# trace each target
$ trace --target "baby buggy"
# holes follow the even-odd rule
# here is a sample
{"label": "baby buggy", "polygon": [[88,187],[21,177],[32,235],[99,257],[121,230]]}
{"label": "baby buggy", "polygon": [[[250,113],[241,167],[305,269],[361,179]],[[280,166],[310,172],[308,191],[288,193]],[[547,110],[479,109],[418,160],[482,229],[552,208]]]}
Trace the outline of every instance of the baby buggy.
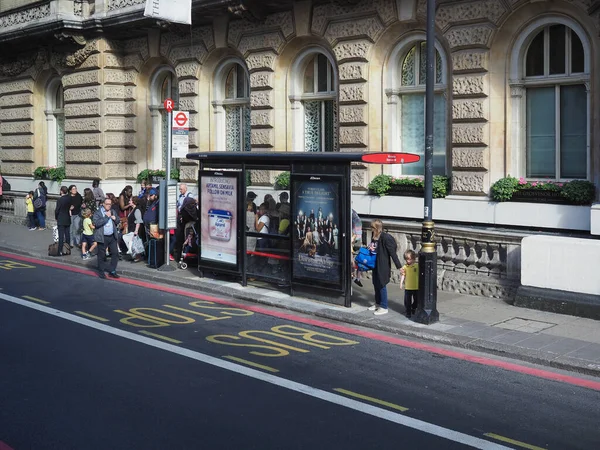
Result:
{"label": "baby buggy", "polygon": [[181,256],[178,264],[179,268],[184,270],[187,269],[188,265],[185,260],[188,259],[198,259],[198,252],[199,238],[196,227],[196,222],[187,222],[184,228],[184,232],[185,240],[184,240],[181,252]]}

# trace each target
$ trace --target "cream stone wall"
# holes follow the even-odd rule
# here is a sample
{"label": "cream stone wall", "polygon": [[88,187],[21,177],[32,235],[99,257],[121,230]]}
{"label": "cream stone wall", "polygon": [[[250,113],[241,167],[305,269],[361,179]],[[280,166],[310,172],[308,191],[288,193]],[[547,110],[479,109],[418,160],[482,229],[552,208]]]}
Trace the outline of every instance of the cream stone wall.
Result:
{"label": "cream stone wall", "polygon": [[[72,54],[47,53],[46,49],[24,55],[19,60],[0,61],[0,154],[4,173],[26,176],[47,160],[45,129],[45,84],[51,75],[60,75],[64,87],[66,124],[65,150],[67,174],[73,178],[132,179],[151,162],[153,132],[150,91],[153,72],[162,66],[172,67],[178,78],[181,110],[190,111],[190,151],[214,150],[219,109],[215,107],[215,71],[226,58],[237,58],[246,64],[250,77],[251,139],[253,151],[291,151],[294,146],[292,80],[297,75],[290,70],[300,53],[315,47],[332,57],[338,77],[339,145],[341,151],[396,151],[399,143],[390,141],[390,127],[399,126],[390,122],[386,76],[392,50],[407,34],[424,32],[425,0],[374,0],[317,2],[296,1],[290,10],[267,15],[264,21],[233,18],[224,11],[210,26],[192,28],[173,26],[168,30],[150,29],[145,36],[120,42],[108,36],[88,42]],[[511,93],[507,79],[509,54],[517,32],[536,16],[553,13],[567,15],[584,26],[592,44],[592,123],[598,123],[599,95],[598,83],[600,8],[593,9],[590,0],[523,1],[466,0],[440,3],[436,14],[437,41],[447,63],[447,160],[454,195],[486,195],[494,180],[511,173],[510,111]],[[383,170],[379,166],[355,166],[353,186],[365,188],[370,178]],[[592,175],[597,183],[600,153],[597,127],[592,127]],[[112,2],[107,3],[110,15],[121,8],[143,8],[143,2]],[[196,177],[196,163],[182,161],[182,179],[191,180]],[[14,24],[20,20],[12,13],[0,14],[0,23]]]}

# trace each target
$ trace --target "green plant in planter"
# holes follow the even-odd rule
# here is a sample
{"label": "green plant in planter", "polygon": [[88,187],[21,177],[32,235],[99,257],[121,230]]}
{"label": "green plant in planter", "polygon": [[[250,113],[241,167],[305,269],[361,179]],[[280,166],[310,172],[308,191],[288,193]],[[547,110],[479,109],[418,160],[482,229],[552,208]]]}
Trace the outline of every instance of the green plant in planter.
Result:
{"label": "green plant in planter", "polygon": [[[382,174],[374,177],[369,184],[368,188],[371,193],[381,196],[383,196],[387,194],[393,186],[409,186],[421,188],[424,188],[424,181],[423,177],[402,177],[398,178]],[[433,198],[444,198],[448,194],[449,188],[449,177],[438,175],[434,175],[433,180]]]}
{"label": "green plant in planter", "polygon": [[[141,182],[145,180],[149,180],[152,177],[166,177],[166,171],[162,169],[143,169],[137,176],[137,182]],[[178,169],[172,167],[170,174],[171,179],[179,181],[180,177],[180,173]]]}
{"label": "green plant in planter", "polygon": [[514,193],[519,187],[519,180],[513,177],[509,176],[499,180],[493,184],[491,188],[491,192],[493,200],[500,202],[507,201],[511,199]]}
{"label": "green plant in planter", "polygon": [[593,183],[583,180],[574,180],[563,184],[561,191],[561,195],[567,199],[571,203],[577,205],[584,205],[591,204],[595,197],[595,187]]}
{"label": "green plant in planter", "polygon": [[46,166],[39,166],[34,170],[33,175],[34,179],[47,179],[55,181],[59,184],[66,178],[66,172],[64,167]]}
{"label": "green plant in planter", "polygon": [[289,189],[290,185],[290,172],[286,171],[285,171],[276,176],[276,177],[274,185],[275,189],[280,190],[285,190]]}

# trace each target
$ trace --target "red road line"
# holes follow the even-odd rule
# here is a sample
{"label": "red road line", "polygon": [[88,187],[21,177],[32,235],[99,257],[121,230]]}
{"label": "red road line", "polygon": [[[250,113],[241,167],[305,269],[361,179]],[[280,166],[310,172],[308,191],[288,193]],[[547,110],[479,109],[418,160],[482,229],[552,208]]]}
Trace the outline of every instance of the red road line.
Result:
{"label": "red road line", "polygon": [[[121,278],[113,281],[197,299],[210,301],[215,303],[250,311],[260,314],[287,320],[369,339],[436,354],[443,356],[487,366],[499,368],[540,378],[551,380],[600,391],[600,382],[584,379],[540,369],[523,366],[486,357],[471,355],[457,351],[440,348],[429,344],[420,343],[367,331],[355,329],[342,325],[325,322],[320,320],[301,317],[292,314],[276,311],[272,311],[259,306],[245,305],[203,294],[199,294],[172,287],[163,286],[139,280],[125,278]],[[7,257],[32,263],[89,275],[96,275],[95,271],[81,269],[22,256],[9,254],[0,252],[0,256]]]}
{"label": "red road line", "polygon": [[8,445],[1,441],[0,442],[0,450],[13,450],[12,447],[8,446]]}

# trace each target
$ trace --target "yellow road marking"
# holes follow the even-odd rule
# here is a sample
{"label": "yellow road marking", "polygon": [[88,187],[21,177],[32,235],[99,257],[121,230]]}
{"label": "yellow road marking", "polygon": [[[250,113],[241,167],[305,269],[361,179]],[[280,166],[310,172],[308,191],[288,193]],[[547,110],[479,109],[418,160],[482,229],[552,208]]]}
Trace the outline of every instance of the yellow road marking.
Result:
{"label": "yellow road marking", "polygon": [[109,322],[109,319],[108,319],[90,314],[82,311],[75,311],[75,313],[89,318],[103,322]]}
{"label": "yellow road marking", "polygon": [[250,361],[232,356],[223,356],[223,358],[235,361],[244,364],[265,370],[270,372],[275,373],[279,372],[279,370],[268,366],[263,365]]}
{"label": "yellow road marking", "polygon": [[39,299],[35,297],[27,296],[22,296],[22,298],[32,301],[37,302],[43,304],[50,304],[50,302]]}
{"label": "yellow road marking", "polygon": [[139,333],[144,334],[150,336],[169,342],[177,344],[181,344],[183,342],[178,340],[154,333],[144,330],[143,330]]}
{"label": "yellow road marking", "polygon": [[408,411],[408,408],[407,408],[382,400],[371,397],[357,393],[340,388],[335,388],[334,391],[350,396],[382,405],[402,412]]}
{"label": "yellow road marking", "polygon": [[491,438],[511,444],[524,448],[532,450],[546,450],[546,449],[519,441],[515,440],[499,435],[492,433],[485,433],[484,435]]}

